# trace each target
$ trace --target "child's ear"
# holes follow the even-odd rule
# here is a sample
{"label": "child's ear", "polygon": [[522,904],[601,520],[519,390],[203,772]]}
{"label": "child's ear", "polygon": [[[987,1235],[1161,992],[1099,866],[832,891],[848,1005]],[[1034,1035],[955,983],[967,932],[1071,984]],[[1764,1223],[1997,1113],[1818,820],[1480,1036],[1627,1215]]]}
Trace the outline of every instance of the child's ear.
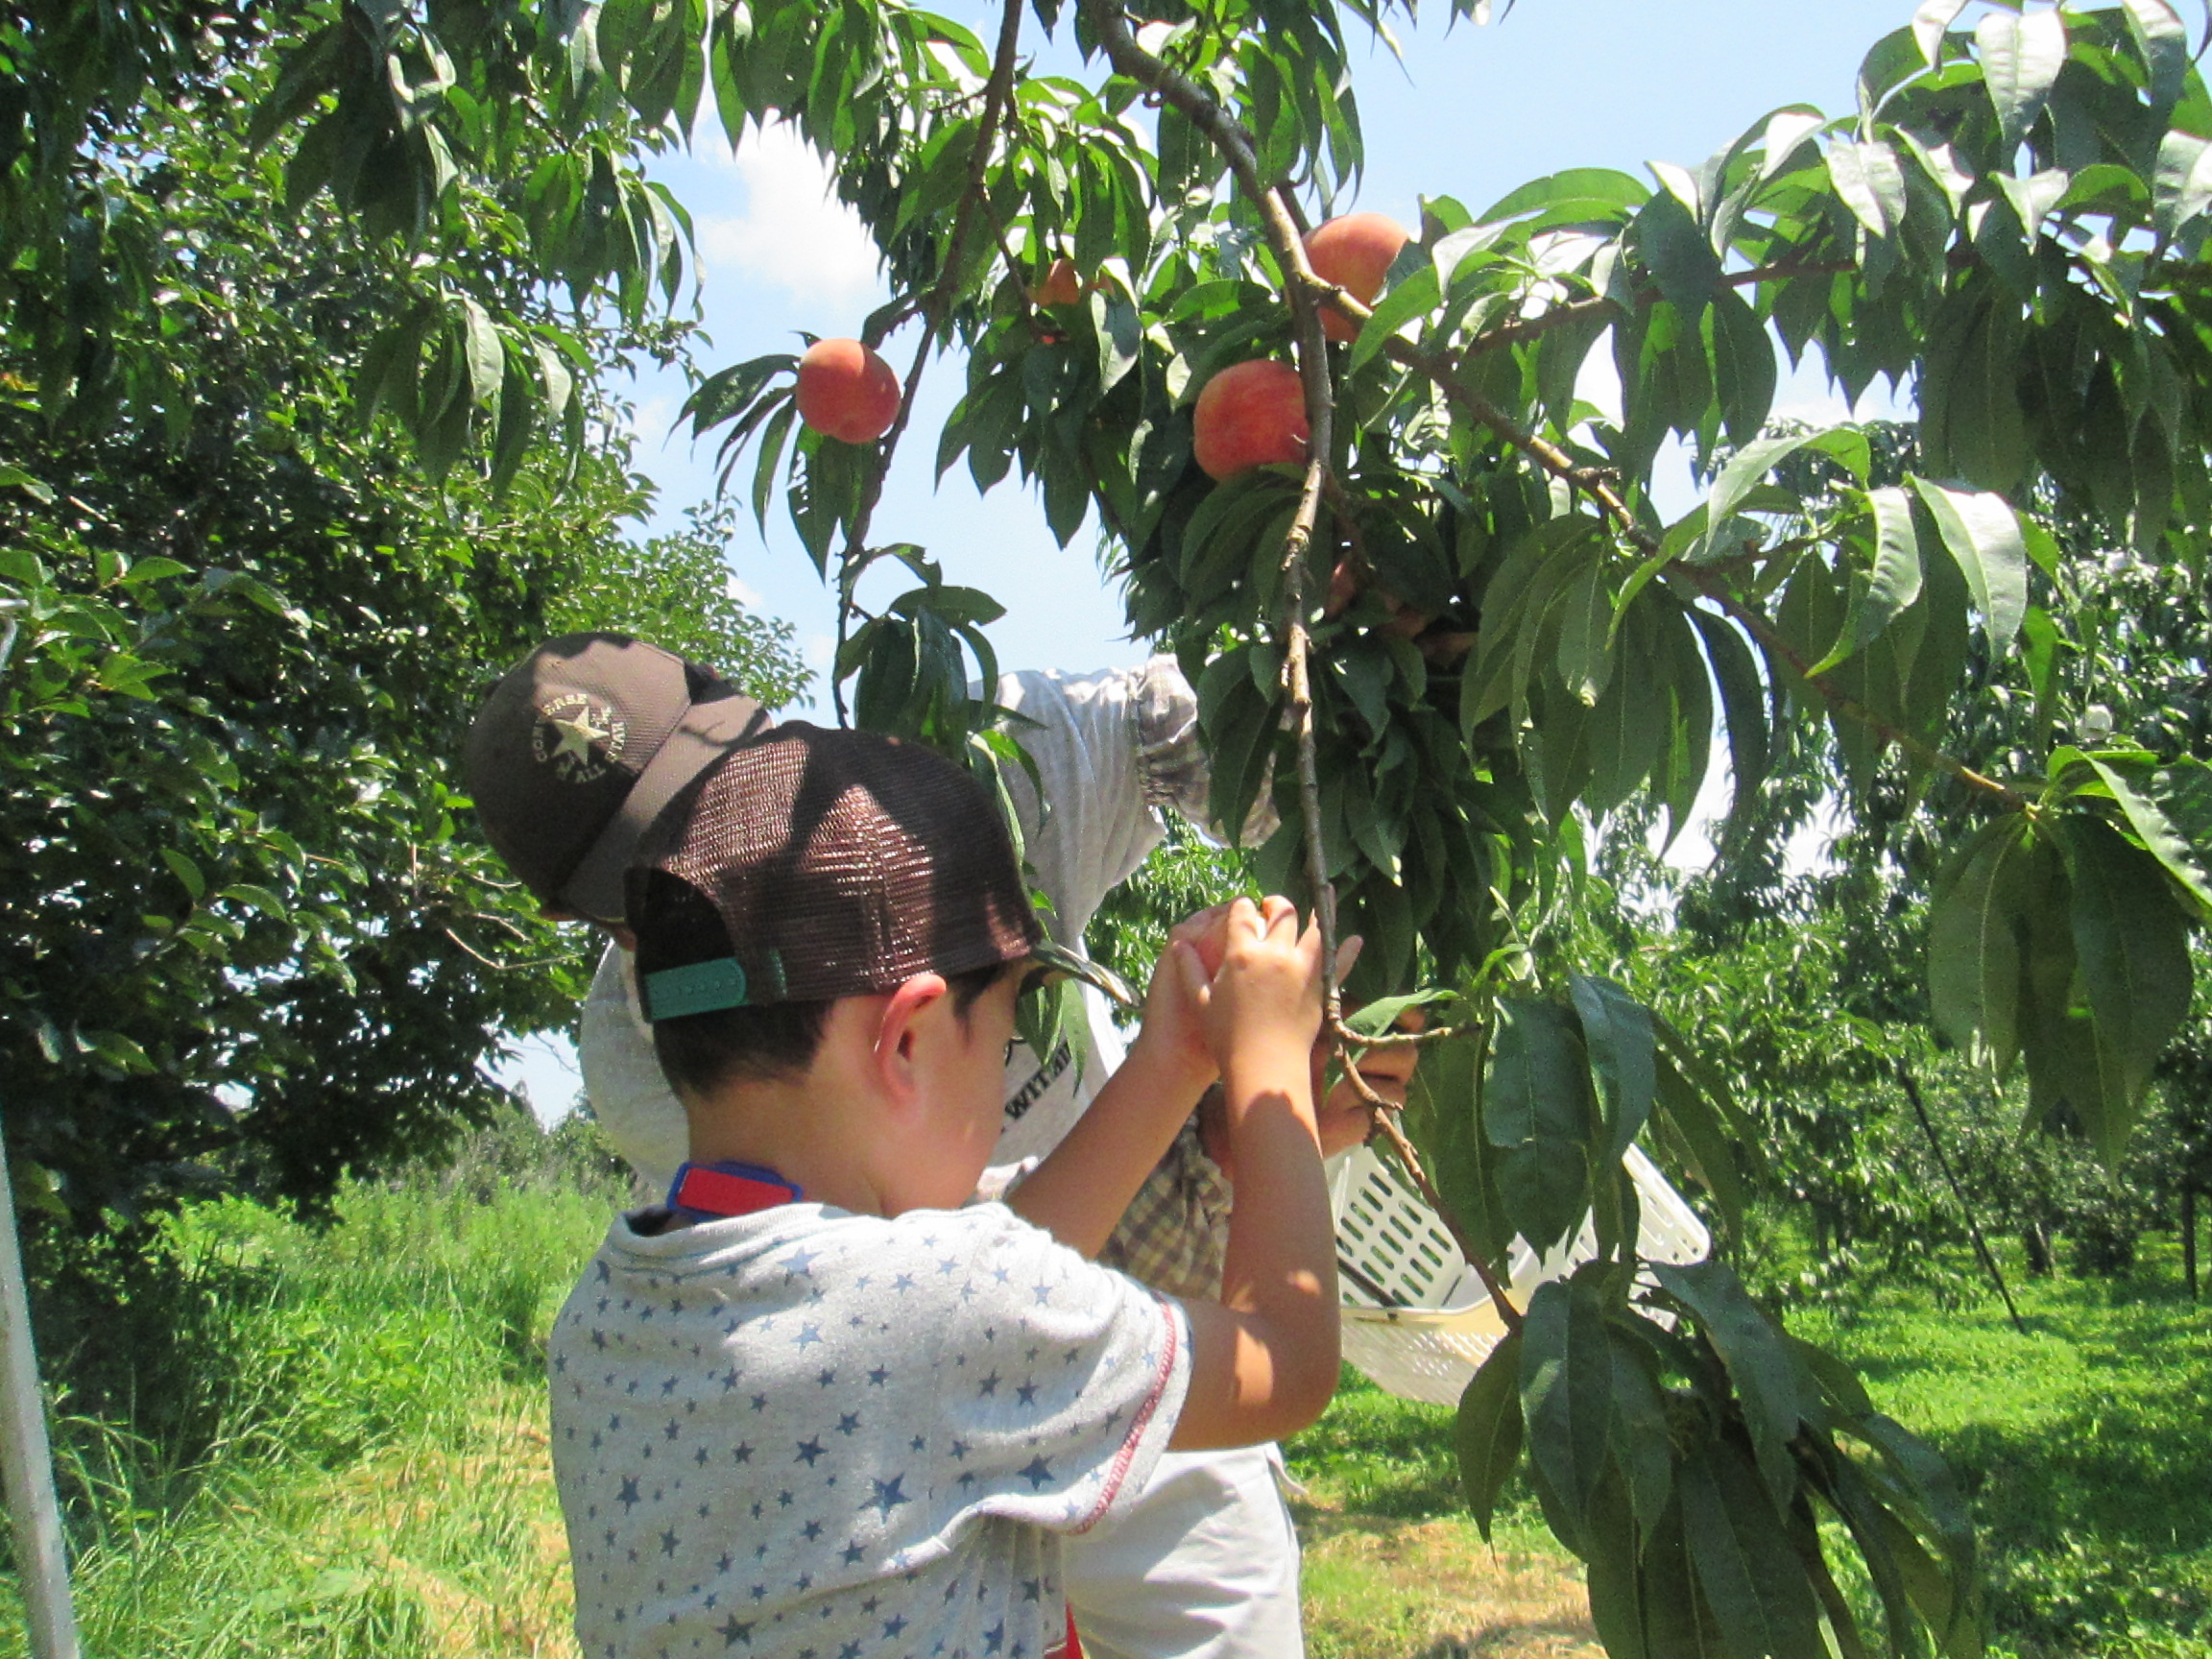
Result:
{"label": "child's ear", "polygon": [[899,1103],[912,1097],[917,1088],[917,1046],[933,1011],[939,1013],[950,990],[945,978],[933,973],[925,973],[904,980],[884,998],[878,1022],[872,1056],[878,1084]]}

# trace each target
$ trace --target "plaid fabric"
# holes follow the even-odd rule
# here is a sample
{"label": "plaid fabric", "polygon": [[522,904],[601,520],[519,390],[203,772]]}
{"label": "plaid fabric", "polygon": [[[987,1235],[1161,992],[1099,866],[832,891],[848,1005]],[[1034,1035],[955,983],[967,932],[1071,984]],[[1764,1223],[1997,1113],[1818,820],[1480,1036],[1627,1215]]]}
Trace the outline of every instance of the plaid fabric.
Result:
{"label": "plaid fabric", "polygon": [[1219,1297],[1234,1190],[1218,1166],[1203,1150],[1194,1115],[1136,1193],[1098,1260],[1161,1291],[1181,1297],[1213,1301]]}

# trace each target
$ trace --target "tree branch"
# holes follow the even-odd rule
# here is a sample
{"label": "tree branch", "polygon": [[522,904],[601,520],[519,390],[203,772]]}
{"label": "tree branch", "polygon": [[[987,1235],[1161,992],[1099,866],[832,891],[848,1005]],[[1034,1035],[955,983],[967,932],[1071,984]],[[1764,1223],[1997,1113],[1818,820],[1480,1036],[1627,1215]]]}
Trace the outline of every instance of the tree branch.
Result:
{"label": "tree branch", "polygon": [[1113,66],[1179,109],[1220,149],[1244,192],[1261,212],[1270,245],[1286,276],[1309,426],[1309,462],[1300,500],[1286,541],[1282,564],[1286,646],[1285,682],[1296,745],[1308,871],[1323,945],[1324,1021],[1339,1064],[1423,1198],[1445,1225],[1484,1284],[1509,1329],[1519,1331],[1523,1317],[1442,1200],[1397,1120],[1396,1109],[1359,1076],[1346,1039],[1336,964],[1336,912],[1323,840],[1305,595],[1307,555],[1324,493],[1331,486],[1334,395],[1315,295],[1322,290],[1342,293],[1315,276],[1305,255],[1300,222],[1287,192],[1262,179],[1250,138],[1203,89],[1137,45],[1115,0],[1084,0]]}
{"label": "tree branch", "polygon": [[[926,327],[902,385],[899,409],[880,447],[840,561],[847,569],[864,553],[872,519],[898,445],[908,423],[920,382],[960,289],[966,242],[981,201],[998,131],[1013,94],[1022,11],[1022,0],[1002,0],[999,35],[966,185],[958,204],[943,268],[922,309]],[[835,645],[841,657],[852,606],[849,585],[841,582]],[[835,658],[831,666],[832,699],[840,726],[849,723]]]}

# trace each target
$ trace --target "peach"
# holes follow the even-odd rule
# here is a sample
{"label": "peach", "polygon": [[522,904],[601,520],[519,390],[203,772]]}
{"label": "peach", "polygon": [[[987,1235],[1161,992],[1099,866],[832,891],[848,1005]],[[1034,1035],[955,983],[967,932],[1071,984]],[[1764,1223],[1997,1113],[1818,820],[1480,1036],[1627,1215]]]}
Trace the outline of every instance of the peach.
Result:
{"label": "peach", "polygon": [[[1405,228],[1384,214],[1364,212],[1334,218],[1314,228],[1303,239],[1307,257],[1316,276],[1345,290],[1363,304],[1371,304],[1382,289],[1387,271],[1409,237]],[[1348,342],[1357,339],[1360,325],[1326,306],[1320,316],[1325,336],[1332,341]]]}
{"label": "peach", "polygon": [[1202,469],[1218,482],[1263,464],[1305,462],[1310,435],[1300,374],[1290,364],[1275,359],[1255,359],[1232,365],[1214,375],[1198,395],[1193,413],[1193,455]]}
{"label": "peach", "polygon": [[871,443],[882,437],[896,421],[902,396],[895,372],[878,353],[854,339],[826,339],[813,344],[800,360],[797,381],[797,407],[805,424],[830,437],[855,445]]}
{"label": "peach", "polygon": [[1027,290],[1028,297],[1034,304],[1041,306],[1075,305],[1081,300],[1084,286],[1071,260],[1062,256],[1050,265],[1042,280]]}

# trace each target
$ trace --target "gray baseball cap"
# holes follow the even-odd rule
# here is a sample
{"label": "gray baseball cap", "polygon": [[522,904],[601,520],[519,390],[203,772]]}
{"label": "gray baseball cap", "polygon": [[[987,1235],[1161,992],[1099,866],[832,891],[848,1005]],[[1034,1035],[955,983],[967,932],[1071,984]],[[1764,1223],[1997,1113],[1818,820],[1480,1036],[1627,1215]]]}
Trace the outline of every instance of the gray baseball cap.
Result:
{"label": "gray baseball cap", "polygon": [[480,707],[466,739],[462,760],[464,783],[492,845],[542,904],[609,926],[623,922],[624,873],[640,835],[666,803],[725,755],[771,730],[770,713],[705,666],[626,635],[591,633],[563,636],[538,647],[508,670]]}

